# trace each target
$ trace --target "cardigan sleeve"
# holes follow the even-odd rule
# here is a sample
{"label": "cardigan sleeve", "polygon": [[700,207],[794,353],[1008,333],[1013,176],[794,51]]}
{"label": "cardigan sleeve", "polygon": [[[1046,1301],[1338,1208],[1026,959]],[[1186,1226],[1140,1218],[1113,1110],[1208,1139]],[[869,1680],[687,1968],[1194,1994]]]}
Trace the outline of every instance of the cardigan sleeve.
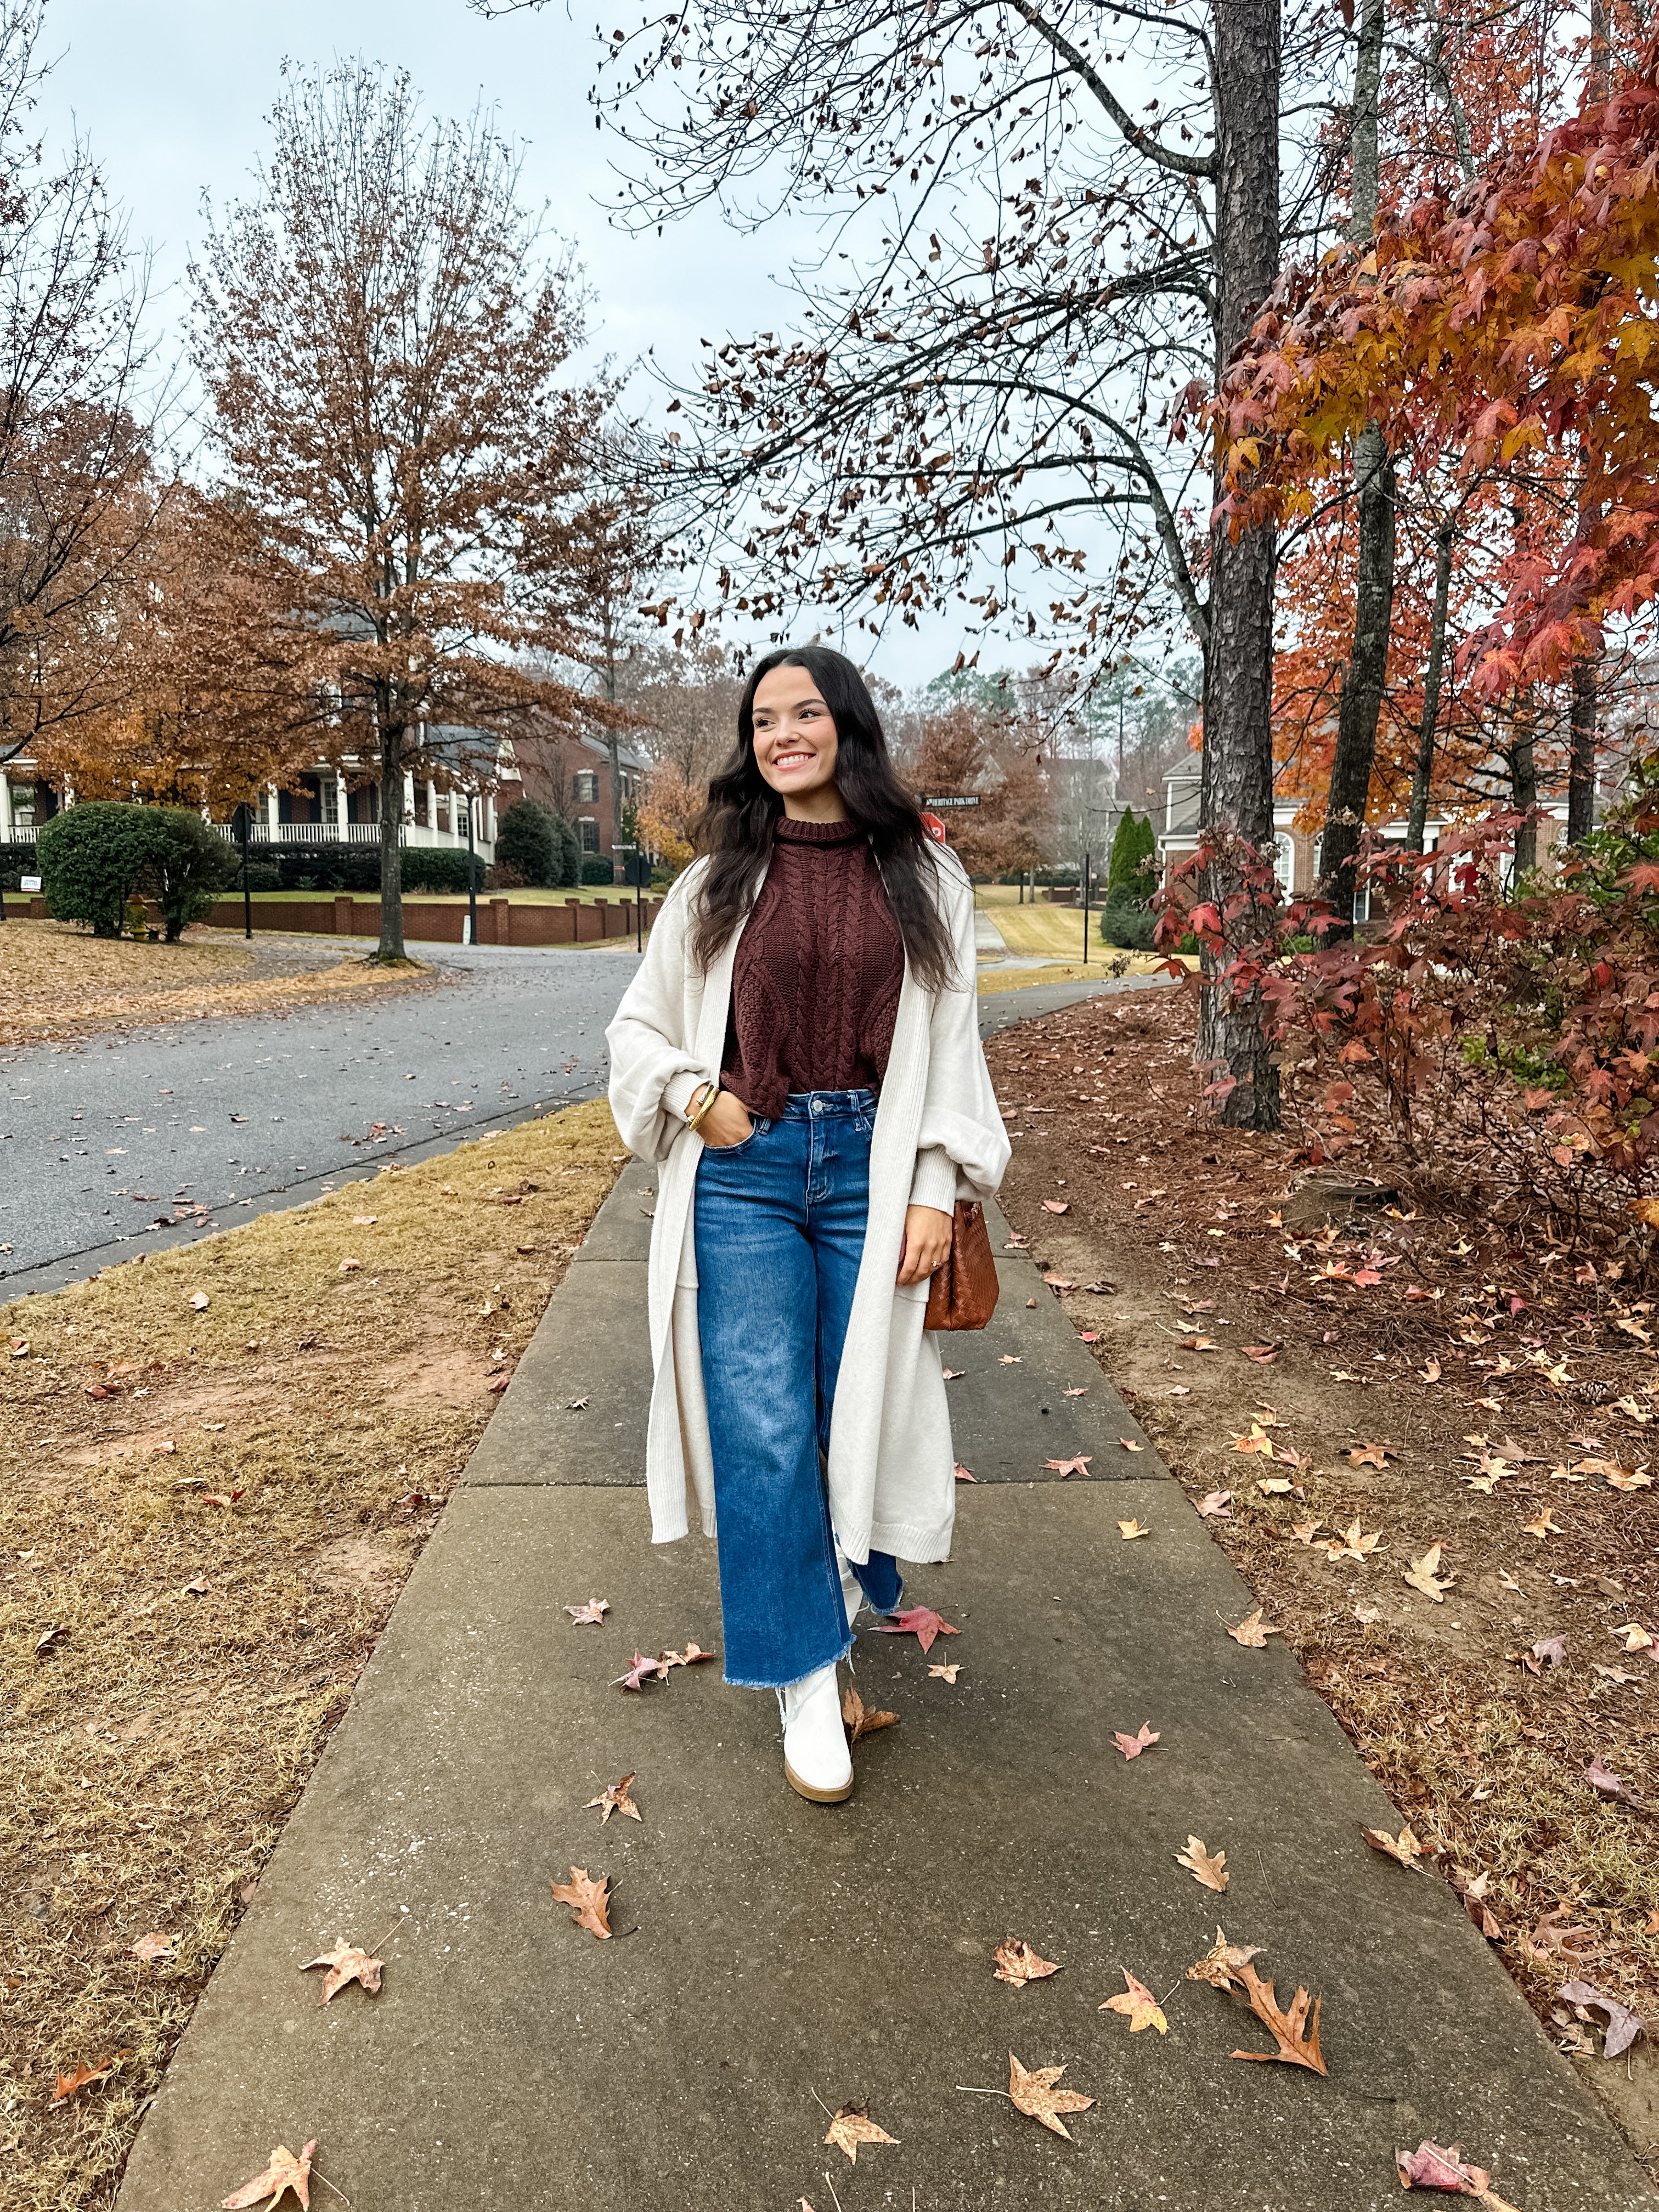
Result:
{"label": "cardigan sleeve", "polygon": [[609,1098],[619,1133],[631,1152],[656,1163],[664,1159],[684,1127],[684,1108],[699,1085],[717,1079],[717,1071],[702,1066],[686,1032],[684,972],[687,916],[686,875],[672,885],[653,927],[643,960],[605,1033],[611,1058]]}
{"label": "cardigan sleeve", "polygon": [[[998,1188],[1010,1158],[1010,1146],[982,1051],[978,1028],[977,964],[971,887],[954,860],[941,860],[942,905],[950,922],[953,952],[952,975],[934,1000],[930,1017],[928,1070],[910,1202],[951,1208],[957,1194],[988,1200]],[[941,1157],[951,1165],[952,1182],[947,1196],[933,1195],[943,1188],[944,1176],[935,1164]]]}

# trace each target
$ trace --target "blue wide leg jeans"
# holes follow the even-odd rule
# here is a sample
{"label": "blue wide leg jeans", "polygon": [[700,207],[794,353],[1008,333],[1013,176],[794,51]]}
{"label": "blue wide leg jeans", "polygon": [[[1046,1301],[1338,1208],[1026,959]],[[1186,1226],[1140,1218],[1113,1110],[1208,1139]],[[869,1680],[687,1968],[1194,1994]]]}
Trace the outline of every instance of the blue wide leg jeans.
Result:
{"label": "blue wide leg jeans", "polygon": [[[853,1646],[839,1579],[823,1468],[842,1351],[865,1238],[875,1094],[860,1090],[791,1095],[781,1120],[755,1119],[753,1134],[735,1146],[706,1148],[698,1166],[695,1207],[699,1329],[714,1469],[726,1681],[740,1686],[783,1687],[844,1656]],[[874,1609],[895,1610],[902,1585],[892,1555],[875,1553],[854,1571]]]}

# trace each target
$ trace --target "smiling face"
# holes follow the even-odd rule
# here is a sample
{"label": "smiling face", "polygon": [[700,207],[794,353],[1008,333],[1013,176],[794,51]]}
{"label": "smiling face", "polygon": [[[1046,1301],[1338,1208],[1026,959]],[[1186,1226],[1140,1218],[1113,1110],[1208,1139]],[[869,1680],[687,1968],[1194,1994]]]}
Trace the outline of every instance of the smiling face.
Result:
{"label": "smiling face", "polygon": [[763,779],[782,797],[787,815],[798,818],[824,821],[845,819],[846,811],[835,781],[839,745],[834,720],[809,670],[785,664],[768,672],[757,686],[751,707],[755,757]]}

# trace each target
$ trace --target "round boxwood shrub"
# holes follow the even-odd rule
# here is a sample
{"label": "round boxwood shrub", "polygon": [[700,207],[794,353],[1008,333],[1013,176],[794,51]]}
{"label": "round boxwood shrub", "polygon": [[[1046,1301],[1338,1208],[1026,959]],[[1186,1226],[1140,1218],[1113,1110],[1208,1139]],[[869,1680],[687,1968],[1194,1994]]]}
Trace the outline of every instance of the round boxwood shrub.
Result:
{"label": "round boxwood shrub", "polygon": [[580,881],[583,886],[612,887],[616,880],[613,860],[602,855],[587,854],[581,859]]}
{"label": "round boxwood shrub", "polygon": [[1121,900],[1108,904],[1101,912],[1100,933],[1103,943],[1122,950],[1135,951],[1152,951],[1158,916],[1137,902]]}
{"label": "round boxwood shrub", "polygon": [[48,908],[55,918],[88,924],[96,937],[112,939],[121,936],[129,906],[152,866],[155,848],[155,810],[125,802],[82,802],[61,811],[41,827],[35,848]]}

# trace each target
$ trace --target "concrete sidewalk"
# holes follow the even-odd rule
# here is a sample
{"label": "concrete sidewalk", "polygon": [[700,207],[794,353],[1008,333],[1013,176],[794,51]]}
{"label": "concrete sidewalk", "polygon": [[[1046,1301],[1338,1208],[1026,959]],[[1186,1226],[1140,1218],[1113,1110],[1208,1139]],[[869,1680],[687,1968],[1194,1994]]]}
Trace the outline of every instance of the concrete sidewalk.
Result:
{"label": "concrete sidewalk", "polygon": [[[1287,1653],[1241,1650],[1224,1632],[1254,1602],[1155,1455],[1073,1334],[1028,1259],[1006,1255],[996,1324],[952,1346],[957,1451],[980,1480],[961,1489],[957,1557],[907,1585],[961,1630],[924,1658],[912,1638],[860,1635],[855,1682],[901,1723],[857,1747],[858,1794],[842,1808],[807,1806],[783,1784],[775,1703],[695,1668],[631,1696],[614,1686],[634,1652],[721,1642],[712,1546],[650,1547],[639,1469],[647,1368],[642,1288],[653,1177],[628,1168],[549,1309],[207,1990],[132,2153],[119,2212],[215,2205],[286,2144],[319,2138],[317,2166],[363,2212],[606,2205],[630,2212],[872,2208],[1131,2212],[1370,2212],[1400,2203],[1395,2149],[1458,2140],[1517,2212],[1656,2212],[1659,2202],[1445,1887],[1373,1854],[1358,1831],[1400,1824]],[[1298,1983],[1322,1995],[1328,2076],[1231,2057],[1272,2040],[1238,2004],[1184,1976],[1222,1923],[1290,2000]],[[1006,2088],[1009,2051],[1097,2100],[1063,2142],[983,2090]],[[382,1994],[347,1988],[325,2010],[302,1965],[341,1937],[370,1945],[392,1929]],[[611,1878],[616,1941],[594,1941],[549,1893],[575,1865]],[[1165,2038],[1099,2010],[1127,1968],[1164,2002]],[[860,2098],[897,2147],[826,2149],[827,2112]],[[1064,1970],[1020,1990],[994,1979],[992,1950],[1012,1934]],[[1224,1898],[1175,1863],[1190,1833],[1228,1856]],[[586,1801],[630,1771],[643,1824],[586,1810]],[[1111,1740],[1147,1721],[1163,1741],[1127,1763]],[[605,1625],[574,1629],[562,1607],[608,1598]],[[1060,1480],[1043,1462],[1083,1452],[1090,1480]],[[927,1673],[941,1658],[962,1662],[954,1686]]]}

